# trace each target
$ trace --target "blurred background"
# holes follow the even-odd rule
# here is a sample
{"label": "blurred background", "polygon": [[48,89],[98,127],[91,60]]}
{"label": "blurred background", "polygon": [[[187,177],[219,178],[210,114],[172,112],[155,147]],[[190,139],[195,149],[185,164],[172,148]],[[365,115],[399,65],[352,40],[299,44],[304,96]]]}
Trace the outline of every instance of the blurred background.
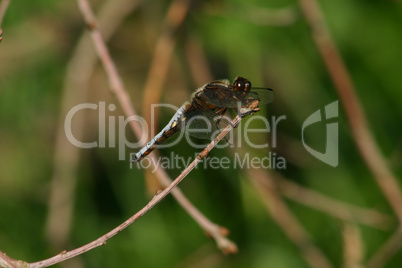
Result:
{"label": "blurred background", "polygon": [[[258,115],[269,117],[287,116],[277,127],[277,147],[257,150],[252,148],[214,149],[209,156],[234,158],[235,153],[264,157],[270,152],[286,159],[286,169],[222,169],[198,168],[189,174],[179,186],[186,197],[211,221],[226,228],[231,233],[226,237],[238,246],[238,254],[224,254],[171,195],[104,246],[57,265],[63,267],[358,267],[400,267],[402,256],[397,209],[393,209],[377,182],[372,167],[364,161],[341,101],[339,110],[339,165],[334,168],[316,159],[305,150],[301,141],[301,125],[312,113],[339,99],[337,89],[315,42],[300,1],[284,0],[262,1],[183,1],[90,0],[97,17],[100,29],[137,113],[148,120],[151,103],[166,103],[180,106],[200,86],[215,79],[228,78],[231,82],[238,75],[248,78],[254,85],[274,88],[276,98],[272,104],[262,107]],[[0,45],[0,249],[12,258],[35,262],[88,243],[114,228],[143,207],[160,187],[152,172],[130,167],[128,157],[140,148],[126,148],[126,160],[119,160],[119,148],[110,146],[108,124],[117,126],[118,118],[125,113],[109,86],[107,75],[97,57],[82,15],[76,1],[11,1],[0,25],[3,30],[3,39]],[[400,1],[339,0],[318,2],[329,32],[346,66],[375,142],[400,187],[402,172],[402,87],[401,73],[402,51],[402,6]],[[98,110],[87,110],[74,115],[72,132],[77,139],[88,142],[97,141],[100,133],[107,133],[105,148],[79,149],[66,140],[64,121],[69,110],[79,103],[116,104],[115,111],[106,110],[106,125],[99,124]],[[326,121],[314,125],[305,133],[308,146],[325,152]],[[187,159],[201,150],[190,147],[184,140],[175,146],[153,153],[169,157],[171,151]],[[175,112],[161,109],[157,129],[161,129]],[[269,133],[253,133],[252,140],[271,143]],[[183,170],[172,167],[165,170],[173,180]],[[128,125],[125,134],[130,143],[138,141]]]}

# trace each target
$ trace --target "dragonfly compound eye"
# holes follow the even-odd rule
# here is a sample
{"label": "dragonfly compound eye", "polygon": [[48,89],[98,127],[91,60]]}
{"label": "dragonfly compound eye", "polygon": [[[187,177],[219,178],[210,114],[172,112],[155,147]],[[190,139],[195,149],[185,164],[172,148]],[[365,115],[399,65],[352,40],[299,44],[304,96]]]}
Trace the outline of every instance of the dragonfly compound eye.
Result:
{"label": "dragonfly compound eye", "polygon": [[241,79],[239,79],[235,81],[234,86],[234,90],[237,91],[244,91],[245,87],[245,81]]}

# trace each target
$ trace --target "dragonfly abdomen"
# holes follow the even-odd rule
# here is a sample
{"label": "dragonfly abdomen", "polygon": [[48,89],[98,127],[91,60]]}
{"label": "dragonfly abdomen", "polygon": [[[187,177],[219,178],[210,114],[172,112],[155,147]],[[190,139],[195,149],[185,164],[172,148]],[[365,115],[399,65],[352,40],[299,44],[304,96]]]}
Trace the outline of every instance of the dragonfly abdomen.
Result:
{"label": "dragonfly abdomen", "polygon": [[182,123],[182,119],[183,113],[186,108],[184,104],[183,106],[179,108],[168,124],[149,142],[137,153],[136,154],[132,160],[132,162],[137,162],[141,161],[144,157],[151,153],[157,146],[157,145],[162,144],[169,138],[179,131]]}

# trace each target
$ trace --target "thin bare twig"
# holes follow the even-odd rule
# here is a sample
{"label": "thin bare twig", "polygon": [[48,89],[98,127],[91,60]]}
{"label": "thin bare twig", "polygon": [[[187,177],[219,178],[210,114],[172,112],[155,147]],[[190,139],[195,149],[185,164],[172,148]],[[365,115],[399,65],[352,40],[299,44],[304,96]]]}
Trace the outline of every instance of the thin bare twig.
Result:
{"label": "thin bare twig", "polygon": [[[77,256],[95,248],[106,244],[107,240],[108,240],[132,224],[157,204],[170,193],[172,189],[178,185],[209,153],[219,142],[225,136],[234,128],[238,126],[242,118],[237,115],[233,120],[230,125],[226,126],[221,132],[193,161],[172,183],[161,192],[156,194],[149,203],[135,214],[120,225],[104,235],[93,241],[85,245],[70,251],[64,251],[57,255],[48,259],[33,263],[24,263],[25,267],[36,268],[49,266]],[[228,253],[237,251],[237,247],[234,244],[230,245],[223,245],[228,252]],[[258,100],[250,106],[250,111],[257,112]]]}
{"label": "thin bare twig", "polygon": [[21,263],[21,261],[18,261],[11,258],[4,253],[5,252],[0,251],[0,266],[6,268],[12,268],[17,267],[18,263]]}
{"label": "thin bare twig", "polygon": [[8,7],[10,2],[10,0],[2,0],[0,4],[0,27],[2,24],[2,22]]}
{"label": "thin bare twig", "polygon": [[[109,53],[106,45],[104,41],[96,20],[91,8],[87,0],[78,0],[78,5],[83,16],[90,30],[90,34],[94,44],[97,53],[106,71],[111,91],[115,95],[119,102],[124,112],[124,114],[130,116],[136,114],[133,106],[131,105],[129,96],[117,71],[117,69]],[[130,125],[133,131],[137,137],[141,137],[142,133],[141,127],[135,120],[130,120]]]}
{"label": "thin bare twig", "polygon": [[[204,228],[210,236],[214,238],[216,242],[218,247],[225,253],[237,253],[237,246],[233,242],[229,240],[225,237],[228,233],[226,229],[219,226],[211,222],[201,214],[198,210],[191,209],[187,211],[195,218],[202,228]],[[215,142],[211,142],[199,155],[200,156],[196,158],[201,161],[218,142],[233,128],[237,127],[241,119],[238,115],[236,118],[216,137]],[[259,111],[258,107],[258,101],[251,103],[247,113],[253,113]],[[195,166],[199,163],[194,161],[189,167],[194,164]],[[189,202],[182,205],[193,205]],[[180,199],[177,201],[182,202],[186,199],[180,200]],[[189,173],[192,169],[192,168],[188,170]],[[185,173],[187,169],[186,170],[182,172]]]}
{"label": "thin bare twig", "polygon": [[[9,257],[0,258],[3,263],[13,265],[12,267],[28,267],[33,268],[46,267],[74,257],[100,246],[105,245],[107,240],[111,238],[129,226],[162,200],[175,187],[198,165],[219,142],[228,133],[240,123],[241,117],[237,116],[233,120],[230,125],[226,126],[221,132],[193,161],[168,187],[153,197],[153,199],[144,207],[123,223],[106,234],[91,242],[85,245],[70,251],[64,251],[57,255],[48,259],[33,263],[27,263],[14,260]],[[228,252],[234,252],[238,250],[235,245],[231,244],[232,245],[223,245]],[[250,110],[254,112],[258,111],[257,104],[258,106],[258,101],[250,105]],[[2,255],[6,255],[4,253],[0,252]]]}
{"label": "thin bare twig", "polygon": [[[79,155],[80,149],[72,144],[67,140],[64,128],[64,119],[69,110],[74,106],[85,101],[88,85],[98,58],[93,48],[92,42],[86,32],[81,37],[74,51],[71,59],[67,66],[65,81],[58,125],[54,159],[54,171],[52,181],[52,187],[49,202],[49,210],[46,227],[47,237],[53,249],[60,250],[66,246],[69,233],[72,215],[73,199],[73,193],[76,181],[76,172],[79,161]],[[112,0],[107,2],[100,8],[99,15],[99,22],[102,27],[104,39],[108,40],[122,22],[138,5],[140,1],[124,0],[116,1]],[[74,120],[74,137],[80,141],[84,133],[84,116],[77,115]]]}
{"label": "thin bare twig", "polygon": [[90,250],[100,246],[105,245],[107,240],[114,236],[126,228],[138,219],[147,212],[164,198],[188,173],[187,171],[184,176],[179,176],[170,186],[166,188],[160,193],[154,196],[154,198],[143,208],[123,223],[111,231],[97,239],[83,246],[68,252],[65,251],[51,258],[38,262],[29,264],[29,267],[46,267],[60,262],[71,258],[84,253]]}
{"label": "thin bare twig", "polygon": [[[97,52],[104,66],[109,79],[109,82],[112,93],[116,95],[116,97],[123,109],[124,114],[128,117],[134,115],[135,113],[134,109],[129,99],[128,93],[125,89],[122,81],[119,76],[105,44],[96,23],[95,18],[89,5],[86,0],[78,0],[80,9],[84,16],[85,20],[91,31],[91,35]],[[222,248],[222,245],[230,245],[234,243],[224,237],[224,233],[218,231],[222,228],[212,222],[208,219],[198,210],[191,203],[181,192],[178,188],[172,191],[173,196],[177,201],[193,218],[202,228],[216,240],[218,247]],[[169,185],[171,180],[164,170],[158,165],[156,172],[160,180],[163,185]],[[140,140],[142,136],[142,128],[136,120],[130,120],[130,125],[134,133]],[[157,163],[155,156],[151,155],[150,157],[152,163]]]}
{"label": "thin bare twig", "polygon": [[368,123],[354,88],[353,84],[341,57],[341,56],[326,27],[323,16],[318,4],[316,0],[299,0],[305,16],[310,26],[314,40],[319,50],[331,77],[334,83],[345,110],[351,130],[360,153],[373,174],[376,181],[392,208],[398,219],[400,224],[402,224],[402,211],[401,207],[402,201],[402,195],[397,180],[389,169],[386,162],[377,145],[368,127]]}

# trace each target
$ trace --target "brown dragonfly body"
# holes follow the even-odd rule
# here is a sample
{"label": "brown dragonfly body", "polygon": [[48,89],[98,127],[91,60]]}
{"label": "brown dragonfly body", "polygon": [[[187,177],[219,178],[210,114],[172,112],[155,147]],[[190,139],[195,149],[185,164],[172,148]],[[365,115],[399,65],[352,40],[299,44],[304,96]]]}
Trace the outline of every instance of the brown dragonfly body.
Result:
{"label": "brown dragonfly body", "polygon": [[[238,76],[232,85],[228,80],[218,80],[204,85],[195,92],[192,97],[191,102],[187,102],[179,108],[168,124],[145,146],[135,155],[132,161],[137,162],[141,160],[155,149],[158,145],[162,144],[169,138],[186,127],[188,122],[195,122],[195,125],[203,125],[200,129],[204,129],[199,132],[191,132],[192,136],[200,138],[206,138],[210,139],[212,134],[213,130],[219,129],[218,125],[227,109],[232,108],[237,110],[242,107],[249,105],[252,101],[259,100],[261,105],[273,101],[273,90],[266,88],[252,88],[250,82],[246,79]],[[206,126],[210,131],[205,131]],[[209,122],[209,126],[204,125]]]}

